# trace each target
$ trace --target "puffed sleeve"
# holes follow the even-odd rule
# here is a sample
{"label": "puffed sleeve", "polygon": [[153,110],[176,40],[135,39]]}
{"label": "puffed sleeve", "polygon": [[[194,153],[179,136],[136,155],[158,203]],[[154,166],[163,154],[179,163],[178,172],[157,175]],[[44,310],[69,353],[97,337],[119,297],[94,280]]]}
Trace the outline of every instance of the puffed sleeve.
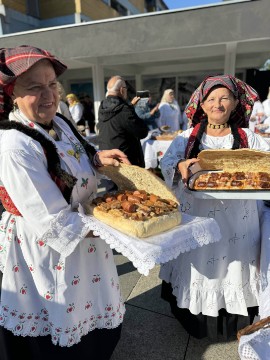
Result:
{"label": "puffed sleeve", "polygon": [[8,136],[3,135],[1,139],[0,177],[4,186],[12,200],[22,216],[19,220],[25,222],[25,227],[30,229],[37,239],[42,239],[49,246],[59,253],[64,257],[72,253],[79,242],[85,237],[89,230],[82,220],[82,218],[76,211],[72,211],[71,206],[67,203],[58,187],[51,178],[47,170],[47,161],[42,148],[39,144],[23,134],[11,130]]}
{"label": "puffed sleeve", "polygon": [[177,180],[177,175],[180,179],[179,173],[178,175],[175,170],[178,162],[182,159],[184,159],[185,151],[191,130],[190,129],[184,132],[183,132],[175,138],[172,142],[170,146],[161,160],[160,164],[162,173],[165,181],[168,186],[172,187],[174,180]]}
{"label": "puffed sleeve", "polygon": [[247,128],[243,129],[246,132],[248,140],[249,148],[262,151],[270,151],[270,143],[264,139],[261,135],[255,133],[249,129],[245,129]]}

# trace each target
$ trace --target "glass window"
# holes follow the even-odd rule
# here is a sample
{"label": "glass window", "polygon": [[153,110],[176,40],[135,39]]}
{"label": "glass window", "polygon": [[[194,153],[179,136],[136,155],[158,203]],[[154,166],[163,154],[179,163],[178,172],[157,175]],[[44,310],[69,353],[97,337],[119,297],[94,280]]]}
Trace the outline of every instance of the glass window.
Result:
{"label": "glass window", "polygon": [[37,18],[40,18],[39,5],[39,1],[37,0],[27,0],[26,3],[26,9],[27,15]]}
{"label": "glass window", "polygon": [[128,14],[128,10],[123,6],[116,0],[111,0],[111,7],[116,10],[119,14],[123,16],[127,16]]}

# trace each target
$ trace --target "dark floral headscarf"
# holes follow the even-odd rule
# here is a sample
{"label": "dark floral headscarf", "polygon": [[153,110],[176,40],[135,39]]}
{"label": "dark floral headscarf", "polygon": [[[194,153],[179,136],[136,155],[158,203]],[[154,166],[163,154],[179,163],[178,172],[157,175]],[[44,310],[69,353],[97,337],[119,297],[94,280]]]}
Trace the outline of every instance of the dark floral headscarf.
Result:
{"label": "dark floral headscarf", "polygon": [[37,62],[41,60],[46,59],[52,63],[57,77],[61,75],[67,68],[67,67],[49,52],[38,48],[26,45],[16,47],[12,48],[0,48],[0,117],[6,117],[11,110],[12,102],[10,96],[12,95],[16,79],[30,68]]}
{"label": "dark floral headscarf", "polygon": [[200,104],[209,93],[215,86],[223,86],[229,89],[233,94],[239,102],[235,110],[231,114],[230,120],[237,124],[238,127],[249,127],[249,120],[252,110],[255,101],[259,100],[258,93],[250,86],[241,80],[237,78],[230,75],[222,75],[218,76],[210,76],[206,78],[194,92],[191,97],[189,102],[186,107],[185,112],[193,127],[206,117]]}

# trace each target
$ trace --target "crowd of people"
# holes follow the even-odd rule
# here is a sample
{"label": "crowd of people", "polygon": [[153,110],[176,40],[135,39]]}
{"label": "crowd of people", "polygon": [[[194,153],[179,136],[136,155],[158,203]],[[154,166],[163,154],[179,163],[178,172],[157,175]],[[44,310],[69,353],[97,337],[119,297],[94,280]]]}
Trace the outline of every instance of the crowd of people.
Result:
{"label": "crowd of people", "polygon": [[[161,102],[153,103],[150,92],[148,99],[142,99],[138,96],[136,96],[130,101],[128,101],[127,94],[124,99],[129,105],[133,106],[136,114],[148,128],[148,130],[153,130],[167,126],[170,132],[174,132],[180,130],[185,130],[189,127],[188,120],[184,112],[181,111],[178,102],[176,101],[173,89],[165,89],[160,101]],[[99,132],[103,119],[101,107],[99,111],[98,120],[96,123],[94,113],[93,102],[89,95],[79,96],[73,93],[65,95],[65,90],[59,81],[58,84],[60,100],[57,112],[62,114],[67,118],[72,121],[75,126],[85,126],[85,121],[87,121],[89,125],[91,133]],[[108,99],[107,95],[112,96],[107,88],[106,98]],[[123,98],[122,93],[117,93],[117,96]],[[107,143],[111,143],[111,141],[107,141]]]}
{"label": "crowd of people", "polygon": [[200,217],[213,217],[220,226],[221,241],[192,250],[162,265],[159,275],[162,281],[162,298],[170,303],[172,312],[189,334],[197,338],[216,338],[218,333],[235,336],[240,325],[251,324],[259,312],[260,302],[267,297],[260,287],[260,260],[261,238],[270,240],[262,225],[269,217],[269,209],[264,201],[231,199],[200,199],[185,191],[191,166],[199,161],[197,157],[203,149],[237,149],[246,148],[270,152],[270,144],[255,130],[257,125],[270,121],[270,90],[267,99],[261,104],[257,92],[246,83],[231,75],[208,76],[193,93],[183,115],[175,98],[173,89],[166,89],[159,104],[151,105],[151,95],[143,110],[137,95],[129,102],[127,83],[123,77],[115,75],[108,80],[106,98],[100,104],[98,116],[99,151],[78,132],[77,127],[86,119],[95,124],[91,101],[88,95],[80,101],[74,93],[66,95],[57,79],[68,67],[46,50],[24,45],[12,48],[1,48],[0,87],[0,198],[5,208],[1,218],[0,247],[0,269],[2,276],[0,311],[0,351],[2,360],[13,360],[23,353],[28,360],[90,358],[96,360],[109,360],[120,337],[125,310],[112,250],[107,244],[94,234],[80,206],[96,196],[98,188],[97,168],[108,165],[118,166],[120,162],[145,167],[141,142],[152,128],[168,125],[171,131],[183,130],[173,141],[161,160],[161,169],[164,180],[178,198],[181,212]]}
{"label": "crowd of people", "polygon": [[270,86],[267,97],[262,103],[259,99],[254,104],[251,115],[249,125],[250,129],[251,129],[256,132],[263,134],[269,134],[270,132]]}

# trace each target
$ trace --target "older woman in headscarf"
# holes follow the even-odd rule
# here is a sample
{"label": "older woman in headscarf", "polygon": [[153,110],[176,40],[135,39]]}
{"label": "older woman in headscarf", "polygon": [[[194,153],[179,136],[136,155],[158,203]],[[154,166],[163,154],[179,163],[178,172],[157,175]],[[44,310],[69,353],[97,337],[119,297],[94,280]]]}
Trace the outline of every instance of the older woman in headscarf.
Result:
{"label": "older woman in headscarf", "polygon": [[227,336],[237,333],[237,327],[251,323],[258,310],[258,266],[260,250],[260,228],[257,204],[257,200],[200,199],[185,191],[187,179],[190,175],[189,167],[198,161],[197,156],[202,149],[233,149],[246,148],[269,151],[269,145],[264,139],[247,128],[253,104],[258,97],[256,91],[240,80],[232,76],[224,75],[207,77],[193,94],[185,110],[188,117],[192,123],[192,127],[178,135],[169,148],[161,161],[161,167],[163,175],[167,184],[174,189],[180,201],[182,212],[195,216],[212,217],[217,221],[220,227],[222,238],[219,242],[193,250],[162,266],[160,272],[160,277],[163,281],[162,288],[162,297],[170,302],[173,313],[191,335],[200,338],[207,336],[213,338],[217,337],[218,331]]}
{"label": "older woman in headscarf", "polygon": [[[30,46],[19,46],[14,48],[4,48],[0,49],[0,187],[0,198],[6,209],[2,216],[0,227],[0,269],[3,274],[0,307],[0,357],[4,360],[15,360],[22,356],[30,360],[61,359],[109,359],[119,339],[125,308],[120,295],[119,282],[112,252],[109,246],[98,237],[94,237],[91,230],[99,228],[89,223],[89,218],[83,212],[80,205],[92,200],[97,191],[97,178],[96,167],[108,164],[117,166],[120,161],[129,163],[125,155],[119,150],[109,150],[98,152],[83,139],[70,122],[56,116],[59,99],[56,78],[66,70],[66,66],[46,50]],[[13,110],[9,107],[13,102]]]}
{"label": "older woman in headscarf", "polygon": [[165,90],[161,99],[159,107],[160,114],[159,118],[156,119],[156,122],[159,128],[163,127],[161,126],[170,126],[169,131],[171,132],[178,131],[180,128],[180,123],[182,122],[181,111],[179,106],[175,98],[174,94],[174,90],[170,89],[166,89],[168,90]]}

